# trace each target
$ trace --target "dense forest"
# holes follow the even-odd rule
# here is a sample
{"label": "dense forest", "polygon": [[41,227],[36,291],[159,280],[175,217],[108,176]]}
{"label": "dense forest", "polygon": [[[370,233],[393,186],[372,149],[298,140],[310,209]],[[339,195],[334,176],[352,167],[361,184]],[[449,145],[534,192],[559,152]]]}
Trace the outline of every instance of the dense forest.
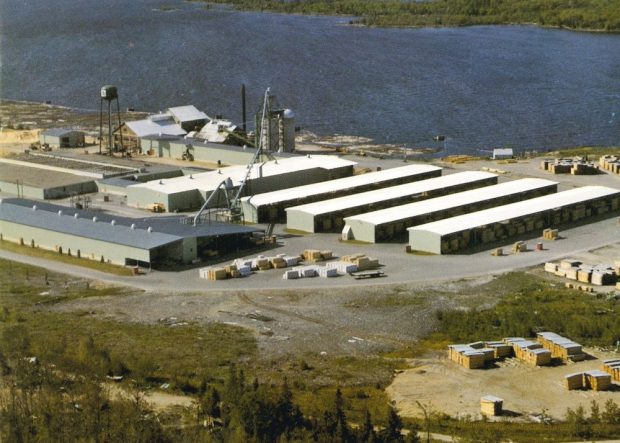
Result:
{"label": "dense forest", "polygon": [[583,30],[620,31],[620,11],[617,0],[449,0],[409,1],[389,0],[383,1],[361,0],[214,0],[219,3],[231,3],[241,9],[292,13],[338,15],[348,15],[356,17],[350,23],[371,26],[399,27],[412,26],[457,26],[503,24],[535,24],[544,26]]}

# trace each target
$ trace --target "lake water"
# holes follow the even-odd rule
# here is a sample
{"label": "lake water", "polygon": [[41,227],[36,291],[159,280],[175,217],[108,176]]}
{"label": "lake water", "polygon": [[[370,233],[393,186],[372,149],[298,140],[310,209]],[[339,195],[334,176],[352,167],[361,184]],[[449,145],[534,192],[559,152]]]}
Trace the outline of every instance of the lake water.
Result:
{"label": "lake water", "polygon": [[[222,8],[205,9],[203,4],[171,1],[83,0],[1,0],[0,5],[0,98],[40,101],[98,110],[100,86],[114,83],[119,89],[121,106],[151,111],[192,103],[209,114],[219,114],[240,122],[240,85],[246,83],[249,110],[257,110],[266,86],[271,88],[281,104],[296,111],[297,125],[320,134],[352,134],[409,146],[436,146],[431,137],[445,134],[450,152],[466,152],[503,146],[538,150],[577,145],[620,145],[620,35],[590,34],[521,26],[444,29],[376,29],[346,26],[348,18],[295,16],[237,12]],[[179,9],[165,12],[158,8],[163,5]]]}

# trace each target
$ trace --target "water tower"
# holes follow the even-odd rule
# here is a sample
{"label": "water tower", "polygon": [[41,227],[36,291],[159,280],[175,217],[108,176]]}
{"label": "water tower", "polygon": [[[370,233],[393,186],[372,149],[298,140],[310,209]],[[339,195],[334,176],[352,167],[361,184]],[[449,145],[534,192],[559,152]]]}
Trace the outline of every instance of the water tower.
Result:
{"label": "water tower", "polygon": [[[110,155],[112,155],[113,147],[113,138],[112,115],[111,106],[112,108],[112,101],[116,100],[117,105],[118,127],[121,127],[120,107],[118,97],[118,92],[116,87],[111,85],[106,85],[101,88],[100,97],[101,95],[100,108],[100,135],[99,133],[100,155],[102,152],[103,128],[103,101],[107,102],[108,123],[107,142],[107,147]],[[119,137],[121,150],[123,150],[122,141],[122,136]]]}

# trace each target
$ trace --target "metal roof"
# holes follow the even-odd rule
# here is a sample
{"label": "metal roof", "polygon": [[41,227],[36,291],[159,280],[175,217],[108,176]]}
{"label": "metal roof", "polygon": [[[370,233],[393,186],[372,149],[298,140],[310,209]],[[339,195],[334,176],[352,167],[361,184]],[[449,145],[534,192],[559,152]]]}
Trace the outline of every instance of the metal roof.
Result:
{"label": "metal roof", "polygon": [[385,188],[355,194],[292,207],[285,209],[288,211],[297,211],[315,215],[323,214],[375,203],[400,197],[419,194],[462,184],[474,182],[498,176],[489,172],[475,171],[466,171],[453,174]]}
{"label": "metal roof", "polygon": [[530,178],[521,179],[452,194],[380,210],[345,218],[345,221],[354,220],[376,225],[388,223],[453,208],[499,198],[520,193],[557,185],[557,182],[544,179]]}
{"label": "metal roof", "polygon": [[171,115],[163,114],[158,114],[160,115],[151,116],[146,119],[126,122],[125,124],[135,133],[137,137],[143,137],[153,135],[181,136],[186,134],[179,124],[175,122]]}
{"label": "metal roof", "polygon": [[82,133],[81,131],[77,131],[72,129],[62,128],[52,128],[45,130],[42,134],[46,136],[55,136],[59,137],[73,133],[78,132],[78,133]]}
{"label": "metal roof", "polygon": [[599,198],[616,195],[620,195],[620,191],[616,189],[602,186],[586,186],[506,205],[471,213],[413,227],[407,230],[431,232],[442,236],[489,224],[495,223],[529,215],[552,209],[575,204]]}
{"label": "metal roof", "polygon": [[175,118],[175,120],[181,123],[185,122],[189,122],[199,120],[207,120],[210,118],[203,112],[198,110],[195,106],[191,105],[185,105],[176,107],[168,108],[168,112]]}
{"label": "metal roof", "polygon": [[394,168],[332,180],[265,193],[243,198],[242,201],[250,203],[255,207],[283,202],[297,199],[313,195],[317,195],[340,191],[374,183],[379,184],[385,181],[417,175],[440,170],[443,169],[436,166],[416,164]]}
{"label": "metal roof", "polygon": [[[172,194],[194,190],[209,192],[214,191],[222,181],[230,176],[234,186],[239,186],[245,177],[248,168],[243,164],[221,168],[217,170],[180,177],[159,180],[155,180],[140,184],[131,186],[130,189],[147,189],[167,194]],[[282,158],[252,165],[251,179],[256,179],[260,177],[273,176],[287,173],[302,172],[309,169],[318,168],[329,170],[355,165],[355,162],[332,156],[324,155],[313,155]]]}
{"label": "metal roof", "polygon": [[152,249],[184,238],[220,236],[255,232],[259,229],[237,225],[217,223],[193,225],[189,224],[182,224],[179,216],[169,217],[156,217],[134,218],[125,217],[85,210],[79,210],[63,206],[23,199],[1,199],[0,204],[0,220],[31,226],[71,235],[144,249]]}

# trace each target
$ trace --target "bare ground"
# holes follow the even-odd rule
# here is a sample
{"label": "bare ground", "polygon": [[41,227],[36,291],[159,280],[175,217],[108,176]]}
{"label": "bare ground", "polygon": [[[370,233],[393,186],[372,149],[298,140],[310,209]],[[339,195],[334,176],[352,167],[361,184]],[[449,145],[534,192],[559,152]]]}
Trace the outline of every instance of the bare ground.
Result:
{"label": "bare ground", "polygon": [[240,291],[174,294],[141,293],[118,297],[93,297],[56,305],[54,309],[69,312],[89,312],[93,316],[131,322],[156,323],[172,318],[178,323],[187,322],[203,323],[222,322],[246,327],[255,332],[262,355],[268,358],[294,354],[327,352],[331,355],[362,355],[381,352],[411,344],[434,328],[434,311],[468,304],[475,298],[477,304],[490,303],[489,293],[476,289],[488,281],[488,276],[441,286],[419,286],[401,285],[374,287],[331,289]]}

